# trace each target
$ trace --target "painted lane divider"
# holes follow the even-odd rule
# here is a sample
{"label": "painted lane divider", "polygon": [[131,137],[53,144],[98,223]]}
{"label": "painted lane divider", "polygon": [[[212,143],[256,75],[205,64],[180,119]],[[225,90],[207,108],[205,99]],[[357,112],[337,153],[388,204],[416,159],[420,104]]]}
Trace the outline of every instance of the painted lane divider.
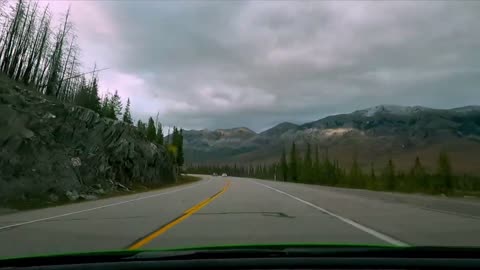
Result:
{"label": "painted lane divider", "polygon": [[228,190],[232,182],[228,181],[225,185],[220,191],[208,198],[195,205],[189,209],[184,212],[180,216],[176,218],[152,232],[140,239],[135,242],[128,247],[129,250],[134,250],[140,248],[144,246],[159,236],[163,234],[192,215],[197,212],[204,207],[220,196]]}
{"label": "painted lane divider", "polygon": [[390,244],[398,246],[410,246],[404,242],[374,230],[347,218],[343,217],[323,208],[316,205],[310,202],[304,200],[293,195],[265,184],[257,182],[258,181],[248,180],[256,184],[272,190],[289,197],[302,203],[310,206],[328,215],[337,219],[358,229],[364,232],[384,241]]}
{"label": "painted lane divider", "polygon": [[143,200],[161,196],[174,193],[196,187],[198,185],[202,184],[206,184],[212,181],[212,179],[207,180],[199,182],[185,187],[175,189],[170,191],[162,192],[151,195],[141,197],[124,201],[117,202],[99,206],[62,214],[26,221],[12,224],[0,227],[0,231],[34,223],[46,221],[68,216],[97,210],[111,207],[125,204]]}

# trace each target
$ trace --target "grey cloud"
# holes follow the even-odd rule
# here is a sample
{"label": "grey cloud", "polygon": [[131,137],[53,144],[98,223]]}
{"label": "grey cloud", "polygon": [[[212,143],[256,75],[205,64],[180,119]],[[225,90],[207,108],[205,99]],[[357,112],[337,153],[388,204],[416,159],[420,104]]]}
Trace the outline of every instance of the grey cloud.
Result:
{"label": "grey cloud", "polygon": [[179,125],[188,128],[211,128],[245,126],[258,130],[282,121],[304,122],[333,113],[347,112],[381,103],[443,107],[469,105],[480,98],[480,55],[478,51],[480,44],[480,4],[473,2],[400,2],[380,1],[369,2],[285,1],[277,2],[211,1],[154,2],[148,1],[112,1],[99,4],[103,11],[115,25],[117,32],[112,63],[120,72],[138,75],[145,81],[146,92],[153,98],[164,99],[174,104],[161,104],[167,107],[162,116],[167,125]]}

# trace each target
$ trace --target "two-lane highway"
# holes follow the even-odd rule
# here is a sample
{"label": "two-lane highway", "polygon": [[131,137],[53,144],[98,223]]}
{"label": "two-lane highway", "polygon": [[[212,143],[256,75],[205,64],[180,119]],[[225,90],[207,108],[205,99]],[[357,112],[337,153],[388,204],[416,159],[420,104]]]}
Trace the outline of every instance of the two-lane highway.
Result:
{"label": "two-lane highway", "polygon": [[216,177],[204,176],[203,180],[192,184],[139,194],[4,215],[0,217],[0,257],[99,250],[178,247],[230,244],[284,243],[288,242],[413,245],[480,245],[480,201],[442,198],[429,196],[407,195],[343,189],[231,177]]}

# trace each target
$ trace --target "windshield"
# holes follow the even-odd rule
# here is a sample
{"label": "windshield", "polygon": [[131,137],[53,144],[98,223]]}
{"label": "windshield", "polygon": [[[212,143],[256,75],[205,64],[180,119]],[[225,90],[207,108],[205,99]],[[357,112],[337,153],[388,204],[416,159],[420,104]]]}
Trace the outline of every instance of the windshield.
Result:
{"label": "windshield", "polygon": [[278,244],[398,246],[480,246],[480,52],[480,3],[473,1],[73,1],[2,1],[0,10],[0,258],[63,253],[221,246]]}

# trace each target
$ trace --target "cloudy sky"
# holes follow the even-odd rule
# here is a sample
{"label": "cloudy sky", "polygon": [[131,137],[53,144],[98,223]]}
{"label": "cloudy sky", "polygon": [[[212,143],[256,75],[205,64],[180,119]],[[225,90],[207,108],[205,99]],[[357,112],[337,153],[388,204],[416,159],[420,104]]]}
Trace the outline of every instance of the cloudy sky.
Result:
{"label": "cloudy sky", "polygon": [[158,112],[163,123],[192,129],[246,126],[258,131],[284,121],[299,123],[318,119],[329,114],[343,113],[381,104],[420,105],[442,108],[480,104],[480,2],[440,1],[409,2],[405,1],[334,1],[204,1],[49,1],[53,11],[58,17],[70,5],[74,23],[86,70],[96,62],[98,67],[110,67],[100,75],[102,90],[118,90],[122,97],[131,99],[134,119],[145,118]]}

